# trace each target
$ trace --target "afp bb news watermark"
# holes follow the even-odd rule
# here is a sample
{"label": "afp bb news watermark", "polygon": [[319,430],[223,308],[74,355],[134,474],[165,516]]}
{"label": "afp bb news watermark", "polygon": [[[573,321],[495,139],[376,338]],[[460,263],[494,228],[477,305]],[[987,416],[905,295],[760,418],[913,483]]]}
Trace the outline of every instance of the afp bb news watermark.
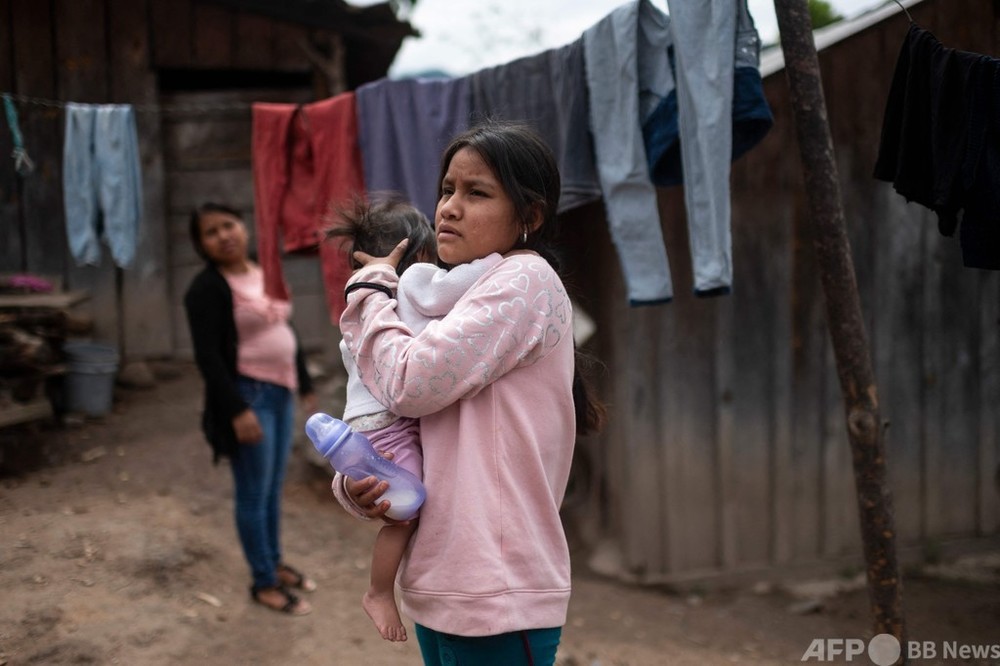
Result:
{"label": "afp bb news watermark", "polygon": [[909,661],[924,659],[956,660],[985,659],[1000,660],[1000,643],[992,644],[968,644],[955,641],[917,641],[909,640],[902,644],[894,635],[882,633],[875,636],[867,642],[857,638],[818,638],[813,640],[800,659],[803,662],[852,662],[856,659],[860,661],[866,656],[877,666],[889,666],[896,663],[903,655]]}

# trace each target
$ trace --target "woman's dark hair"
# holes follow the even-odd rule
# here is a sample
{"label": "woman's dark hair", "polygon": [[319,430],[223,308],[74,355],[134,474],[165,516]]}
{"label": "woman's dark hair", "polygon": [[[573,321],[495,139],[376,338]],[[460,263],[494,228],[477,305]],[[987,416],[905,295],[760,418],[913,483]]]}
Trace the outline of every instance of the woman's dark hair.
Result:
{"label": "woman's dark hair", "polygon": [[[513,203],[520,227],[515,249],[530,249],[536,251],[558,269],[558,262],[552,249],[557,233],[557,213],[561,184],[560,176],[554,155],[542,138],[532,129],[524,125],[498,121],[488,121],[456,136],[446,148],[442,157],[438,183],[438,198],[440,199],[444,178],[455,154],[464,148],[472,149],[489,167]],[[541,224],[531,230],[535,215],[540,215]],[[524,231],[528,233],[526,241],[522,241]]]}
{"label": "woman's dark hair", "polygon": [[[561,183],[557,162],[550,148],[536,132],[525,125],[491,120],[470,129],[455,137],[446,148],[442,156],[437,196],[440,200],[445,175],[455,154],[464,148],[472,149],[487,165],[513,203],[521,233],[527,232],[526,241],[520,233],[513,249],[527,249],[535,251],[544,258],[558,271],[560,266],[554,251],[554,242],[558,234],[557,214]],[[595,392],[589,382],[581,372],[580,367],[585,360],[578,349],[575,353],[573,392],[578,435],[601,431],[606,421],[606,407],[596,397]],[[531,229],[537,214],[541,224]]]}
{"label": "woman's dark hair", "polygon": [[200,222],[203,215],[210,213],[222,213],[230,215],[242,221],[243,217],[239,211],[227,205],[211,202],[206,202],[191,211],[189,219],[189,232],[191,241],[193,248],[200,258],[208,262],[212,261],[205,252],[201,242],[201,233]]}
{"label": "woman's dark hair", "polygon": [[350,258],[352,267],[356,269],[361,266],[353,257],[354,251],[361,251],[377,257],[387,256],[403,239],[410,239],[406,251],[396,268],[397,274],[402,274],[404,270],[417,261],[423,254],[436,260],[436,241],[432,224],[420,211],[399,197],[383,195],[380,200],[370,203],[359,197],[355,197],[350,207],[335,208],[333,224],[326,232],[326,239],[345,239],[342,243]]}

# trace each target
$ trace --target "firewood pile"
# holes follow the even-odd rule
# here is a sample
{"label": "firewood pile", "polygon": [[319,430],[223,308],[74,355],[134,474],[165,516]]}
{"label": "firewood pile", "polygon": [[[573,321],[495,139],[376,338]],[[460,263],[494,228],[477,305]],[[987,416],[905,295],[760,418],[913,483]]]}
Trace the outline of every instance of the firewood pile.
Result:
{"label": "firewood pile", "polygon": [[67,334],[67,317],[65,312],[32,308],[20,311],[0,311],[0,405],[9,401],[28,402],[40,396],[46,379],[66,371],[62,359],[62,346]]}
{"label": "firewood pile", "polygon": [[29,403],[43,401],[48,398],[50,382],[66,372],[62,345],[69,335],[78,334],[88,323],[72,316],[64,305],[67,300],[61,299],[57,285],[36,276],[17,276],[13,277],[0,277],[0,410],[15,410]]}

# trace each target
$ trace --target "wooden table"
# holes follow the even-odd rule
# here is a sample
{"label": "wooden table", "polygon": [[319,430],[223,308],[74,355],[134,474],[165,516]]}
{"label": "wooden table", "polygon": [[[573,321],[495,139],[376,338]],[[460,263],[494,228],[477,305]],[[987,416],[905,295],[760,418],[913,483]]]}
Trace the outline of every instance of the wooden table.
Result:
{"label": "wooden table", "polygon": [[[84,289],[73,291],[58,291],[47,293],[17,294],[0,294],[0,319],[2,319],[5,311],[21,311],[27,309],[39,309],[66,310],[88,299],[90,295]],[[26,403],[12,403],[0,407],[0,428],[16,424],[28,422],[49,417],[53,412],[51,402],[43,396]],[[64,370],[60,364],[58,371]]]}
{"label": "wooden table", "polygon": [[90,297],[84,289],[75,291],[28,294],[0,294],[0,309],[34,308],[66,309],[78,304]]}

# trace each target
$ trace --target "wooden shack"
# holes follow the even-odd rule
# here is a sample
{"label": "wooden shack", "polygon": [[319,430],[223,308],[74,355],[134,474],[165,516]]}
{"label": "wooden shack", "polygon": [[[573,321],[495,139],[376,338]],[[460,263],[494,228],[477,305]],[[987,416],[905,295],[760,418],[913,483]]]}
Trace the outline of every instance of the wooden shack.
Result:
{"label": "wooden shack", "polygon": [[[587,349],[600,360],[601,389],[612,410],[612,426],[600,437],[580,443],[579,473],[569,515],[598,554],[593,565],[629,581],[670,582],[833,563],[835,568],[862,562],[857,504],[842,401],[827,330],[788,90],[779,49],[764,56],[765,92],[775,116],[775,126],[763,142],[735,164],[732,177],[734,282],[733,295],[710,299],[694,299],[681,190],[662,190],[661,212],[676,294],[672,304],[629,309],[618,264],[599,209],[573,219],[567,235],[574,244],[574,287],[582,306],[596,318],[598,333]],[[935,215],[897,195],[890,184],[872,179],[889,84],[909,23],[899,6],[888,3],[873,13],[817,32],[816,38],[854,260],[886,424],[887,458],[900,548],[907,557],[957,541],[1000,536],[998,314],[1000,278],[992,272],[963,268],[957,239],[939,236]],[[951,48],[997,55],[1000,23],[999,5],[978,0],[911,0],[909,11],[915,21]]]}
{"label": "wooden shack", "polygon": [[[126,360],[191,354],[180,296],[199,264],[187,241],[187,213],[205,200],[231,203],[253,219],[250,138],[250,103],[254,101],[304,102],[322,98],[384,76],[405,36],[415,34],[409,24],[397,20],[388,3],[358,9],[341,0],[264,2],[252,0],[41,0],[0,0],[0,90],[15,94],[25,146],[38,167],[33,174],[20,178],[9,161],[0,170],[0,273],[26,272],[62,277],[66,288],[88,292],[87,311],[94,321],[93,338],[118,347]],[[135,105],[142,163],[144,211],[134,268],[116,269],[106,247],[100,267],[76,266],[68,250],[62,200],[63,101],[94,103],[129,103]],[[290,257],[285,273],[297,297],[297,324],[306,345],[316,347],[330,339],[317,261]],[[11,152],[11,133],[0,131],[0,155],[6,161]]]}

